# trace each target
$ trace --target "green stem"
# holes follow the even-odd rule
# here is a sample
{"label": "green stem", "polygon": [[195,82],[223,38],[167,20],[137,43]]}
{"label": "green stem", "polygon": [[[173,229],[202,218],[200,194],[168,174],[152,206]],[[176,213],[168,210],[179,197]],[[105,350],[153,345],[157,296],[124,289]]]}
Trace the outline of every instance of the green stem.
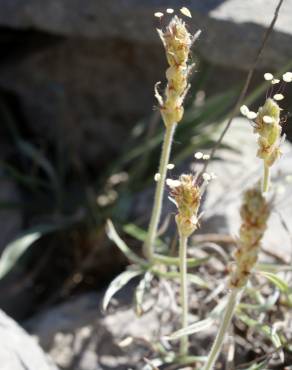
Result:
{"label": "green stem", "polygon": [[[188,305],[187,282],[187,237],[180,234],[179,250],[180,268],[180,295],[182,314],[181,321],[182,319],[182,329],[186,328],[188,324]],[[180,341],[180,354],[182,357],[187,355],[189,343],[188,342],[188,336],[183,336]]]}
{"label": "green stem", "polygon": [[237,303],[238,290],[233,289],[230,294],[220,327],[208,357],[208,359],[203,369],[204,370],[211,370],[213,369],[218,356],[220,353],[224,340],[225,335],[227,331],[233,316],[234,311]]}
{"label": "green stem", "polygon": [[154,245],[157,234],[158,225],[160,220],[163,198],[166,177],[167,171],[167,166],[169,162],[171,148],[173,137],[177,124],[175,123],[166,127],[166,129],[163,144],[158,173],[160,174],[160,178],[157,182],[152,213],[148,230],[148,234],[143,247],[145,257],[147,257],[149,261],[152,261],[154,253]]}
{"label": "green stem", "polygon": [[266,193],[268,191],[269,187],[269,182],[270,174],[269,165],[268,167],[265,163],[264,165],[264,170],[263,187],[263,193]]}

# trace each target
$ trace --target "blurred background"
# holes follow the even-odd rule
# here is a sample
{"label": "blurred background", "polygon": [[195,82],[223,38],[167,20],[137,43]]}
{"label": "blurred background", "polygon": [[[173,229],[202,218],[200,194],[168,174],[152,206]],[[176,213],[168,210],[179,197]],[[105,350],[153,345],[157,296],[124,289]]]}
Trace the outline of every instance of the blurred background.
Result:
{"label": "blurred background", "polygon": [[[153,175],[157,169],[163,130],[154,98],[153,85],[160,80],[164,86],[166,63],[164,51],[156,30],[167,25],[170,15],[156,19],[153,14],[170,6],[176,10],[186,5],[194,16],[186,21],[192,33],[202,29],[201,36],[194,46],[192,58],[196,65],[192,78],[192,86],[186,102],[186,115],[178,130],[173,150],[173,163],[184,168],[197,149],[210,149],[221,132],[222,126],[235,101],[273,15],[277,0],[197,0],[187,1],[139,0],[53,0],[41,2],[37,0],[1,0],[0,5],[0,252],[2,256],[0,272],[0,306],[7,314],[33,331],[36,326],[27,324],[38,314],[72,298],[90,292],[102,292],[115,275],[124,269],[127,262],[107,238],[104,231],[105,220],[110,217],[129,243],[139,252],[141,243],[134,238],[142,239],[150,215],[153,190]],[[263,77],[264,72],[276,74],[292,69],[292,0],[285,0],[273,32],[264,50],[248,93],[249,105],[255,108],[262,103],[267,90]],[[283,104],[287,117],[292,110],[291,96],[287,90]],[[64,362],[62,368],[91,370],[90,366],[71,365]],[[291,125],[287,124],[283,128],[291,140],[292,134]],[[89,300],[92,310],[95,302],[95,298]]]}

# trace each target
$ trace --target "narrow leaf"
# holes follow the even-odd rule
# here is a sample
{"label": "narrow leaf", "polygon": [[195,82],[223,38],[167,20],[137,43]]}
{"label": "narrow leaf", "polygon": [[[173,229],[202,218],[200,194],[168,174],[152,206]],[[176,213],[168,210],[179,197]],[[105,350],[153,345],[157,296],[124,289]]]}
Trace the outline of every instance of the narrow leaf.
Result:
{"label": "narrow leaf", "polygon": [[203,279],[196,275],[192,274],[187,274],[187,279],[192,283],[205,288],[208,288],[208,284]]}
{"label": "narrow leaf", "polygon": [[282,344],[280,338],[276,332],[276,330],[272,328],[268,325],[266,324],[262,324],[247,315],[243,313],[239,312],[238,314],[237,312],[237,317],[249,327],[258,329],[261,332],[271,340],[275,347],[275,348],[279,348]]}
{"label": "narrow leaf", "polygon": [[102,307],[105,312],[111,299],[118,291],[122,288],[132,279],[142,274],[142,270],[129,270],[123,272],[114,279],[110,284],[104,296]]}
{"label": "narrow leaf", "polygon": [[268,363],[267,359],[266,361],[265,359],[264,361],[257,364],[254,364],[247,368],[241,370],[265,370]]}
{"label": "narrow leaf", "polygon": [[287,294],[289,293],[291,289],[289,287],[288,283],[277,275],[273,273],[264,271],[261,271],[260,274],[264,276],[273,284],[283,293]]}
{"label": "narrow leaf", "polygon": [[[154,256],[154,260],[160,263],[167,265],[173,265],[178,266],[180,265],[180,261],[178,257],[166,256],[167,255],[157,254],[157,252]],[[187,258],[187,265],[189,268],[194,267],[200,266],[202,264],[206,263],[209,259],[209,257],[206,257],[202,258]]]}
{"label": "narrow leaf", "polygon": [[146,241],[145,240],[147,236],[147,232],[136,225],[131,223],[129,224],[124,225],[123,229],[125,232],[138,240],[142,241]]}
{"label": "narrow leaf", "polygon": [[[146,240],[147,236],[147,231],[144,230],[136,225],[132,223],[128,224],[126,224],[123,228],[124,231],[131,236],[140,241],[143,242]],[[158,238],[157,237],[156,244],[158,247],[161,246],[166,247],[165,243],[164,243]]]}
{"label": "narrow leaf", "polygon": [[120,237],[117,233],[114,227],[114,226],[110,220],[108,220],[107,223],[107,227],[106,231],[108,236],[110,240],[112,240],[125,256],[132,262],[146,267],[148,265],[146,261],[135,254],[126,244]]}
{"label": "narrow leaf", "polygon": [[256,271],[261,272],[272,272],[274,273],[286,271],[292,271],[292,266],[287,265],[283,264],[269,263],[258,263],[256,266]]}
{"label": "narrow leaf", "polygon": [[4,277],[14,266],[18,260],[31,245],[43,235],[39,232],[35,232],[21,237],[8,244],[5,249],[1,257],[0,262],[0,279]]}
{"label": "narrow leaf", "polygon": [[244,303],[239,303],[237,307],[240,309],[245,309],[256,310],[260,312],[267,311],[274,307],[276,303],[279,298],[280,294],[279,290],[276,289],[273,294],[268,297],[263,303],[256,304]]}
{"label": "narrow leaf", "polygon": [[[153,268],[152,271],[156,276],[159,276],[164,277],[168,279],[176,279],[180,278],[180,273],[175,271],[166,272],[156,269]],[[189,282],[202,287],[204,288],[208,288],[208,284],[201,278],[196,275],[191,274],[187,274],[187,278]]]}
{"label": "narrow leaf", "polygon": [[142,316],[144,312],[143,311],[143,302],[145,293],[150,286],[150,283],[153,277],[153,276],[149,271],[147,272],[146,272],[144,276],[140,281],[135,291],[135,293],[136,313],[138,317]]}
{"label": "narrow leaf", "polygon": [[177,331],[166,337],[164,338],[169,341],[178,339],[184,336],[193,334],[207,329],[213,325],[216,319],[212,318],[206,318],[208,319],[201,320],[185,328],[177,330]]}
{"label": "narrow leaf", "polygon": [[36,241],[46,234],[55,231],[65,228],[72,224],[73,220],[69,220],[55,224],[41,224],[34,227],[28,230],[23,234],[13,241],[8,244],[5,248],[0,259],[0,279],[4,277],[14,266],[30,246]]}
{"label": "narrow leaf", "polygon": [[58,178],[54,168],[50,162],[43,154],[39,149],[35,147],[30,143],[21,139],[17,142],[17,144],[22,153],[32,160],[37,164],[44,170],[54,187],[56,191],[59,191],[60,189]]}

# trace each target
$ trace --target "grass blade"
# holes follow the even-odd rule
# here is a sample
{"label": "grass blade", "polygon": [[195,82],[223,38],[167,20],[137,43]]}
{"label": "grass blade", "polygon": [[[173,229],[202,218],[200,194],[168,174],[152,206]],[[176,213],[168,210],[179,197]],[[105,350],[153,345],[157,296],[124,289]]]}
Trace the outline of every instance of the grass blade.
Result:
{"label": "grass blade", "polygon": [[265,360],[257,364],[254,364],[247,368],[241,370],[264,370],[268,369],[266,367],[268,363],[268,360]]}
{"label": "grass blade", "polygon": [[102,305],[103,310],[106,311],[107,308],[110,301],[115,294],[121,289],[132,279],[144,273],[140,270],[129,270],[123,272],[114,279],[110,284],[104,296],[103,302]]}
{"label": "grass blade", "polygon": [[43,236],[51,232],[63,229],[71,225],[74,220],[67,220],[54,225],[55,224],[41,224],[28,230],[17,238],[8,244],[5,248],[0,259],[0,279],[7,275],[12,268],[13,268],[24,253],[32,246],[34,242],[38,240]]}
{"label": "grass blade", "polygon": [[[180,273],[175,271],[170,271],[168,272],[162,271],[154,268],[150,271],[152,271],[154,275],[164,277],[168,279],[179,279],[180,277]],[[207,283],[201,278],[196,275],[192,274],[187,274],[187,277],[189,282],[204,288],[208,288],[209,287]]]}
{"label": "grass blade", "polygon": [[0,279],[2,279],[15,265],[19,259],[30,246],[43,235],[39,232],[35,232],[21,237],[8,244],[5,249],[1,257],[0,262]]}
{"label": "grass blade", "polygon": [[185,328],[177,330],[177,331],[166,337],[165,338],[165,339],[170,341],[178,339],[184,336],[193,334],[202,331],[206,330],[214,324],[215,320],[214,318],[206,318],[208,319],[201,320]]}
{"label": "grass blade", "polygon": [[[132,223],[128,224],[126,224],[123,228],[124,231],[131,236],[140,241],[143,242],[145,241],[148,233],[144,230],[136,225]],[[163,243],[163,241],[158,238],[157,237],[156,243],[157,247],[162,247],[166,248],[167,247],[165,243]]]}
{"label": "grass blade", "polygon": [[265,271],[260,271],[260,274],[267,278],[270,282],[276,286],[282,293],[287,294],[291,293],[291,289],[286,281],[281,278],[277,275],[273,273]]}
{"label": "grass blade", "polygon": [[143,309],[143,302],[146,291],[150,288],[150,284],[153,277],[153,276],[149,271],[147,272],[146,272],[144,276],[140,281],[135,291],[135,310],[138,317],[142,316],[144,312]]}
{"label": "grass blade", "polygon": [[106,229],[107,234],[110,240],[112,240],[121,251],[131,262],[136,263],[142,266],[148,266],[147,262],[143,259],[136,255],[126,244],[120,237],[117,233],[112,222],[109,220],[107,220]]}
{"label": "grass blade", "polygon": [[280,338],[275,329],[266,324],[262,324],[260,323],[256,320],[241,312],[238,312],[236,315],[242,322],[248,326],[248,327],[257,329],[261,332],[267,337],[269,338],[276,348],[282,347],[282,343]]}

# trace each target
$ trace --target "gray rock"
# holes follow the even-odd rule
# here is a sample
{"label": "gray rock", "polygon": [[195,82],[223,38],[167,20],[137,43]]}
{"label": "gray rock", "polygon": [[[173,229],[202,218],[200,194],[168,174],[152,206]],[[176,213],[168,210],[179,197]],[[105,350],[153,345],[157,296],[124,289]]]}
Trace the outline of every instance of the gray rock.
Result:
{"label": "gray rock", "polygon": [[160,50],[153,50],[149,44],[141,48],[127,42],[112,40],[105,42],[94,40],[68,39],[48,46],[43,50],[33,51],[19,59],[13,59],[2,67],[0,71],[0,88],[4,89],[17,98],[24,123],[32,134],[38,138],[40,142],[58,143],[66,154],[65,159],[71,161],[77,168],[89,164],[95,168],[113,155],[121,150],[121,146],[127,139],[131,128],[144,114],[151,114],[154,102],[153,93],[154,83],[163,76],[162,68],[164,57]]}
{"label": "gray rock", "polygon": [[34,339],[29,336],[23,329],[19,327],[17,323],[7,316],[4,312],[0,311],[0,361],[2,370],[58,370],[49,357],[43,352]]}
{"label": "gray rock", "polygon": [[[22,0],[6,0],[1,3],[2,11],[0,17],[0,25],[22,29],[36,29],[59,35],[99,39],[101,43],[110,38],[116,38],[140,44],[147,43],[159,43],[155,30],[159,23],[153,17],[154,12],[172,6],[176,9],[182,5],[177,1],[154,0],[138,2],[134,0],[102,2],[74,0],[55,0],[41,4],[35,0],[29,0],[24,3]],[[276,2],[272,0],[247,0],[243,3],[239,0],[207,0],[203,2],[199,0],[192,0],[186,4],[192,12],[194,27],[203,29],[203,35],[199,47],[200,53],[208,60],[216,64],[221,64],[238,68],[247,68],[253,57],[255,49],[258,45],[264,30],[268,25],[273,15]],[[292,28],[289,15],[292,10],[292,3],[287,1],[283,5],[279,19],[275,27],[276,32],[270,41],[261,64],[265,67],[275,68],[281,67],[286,61],[291,60],[292,52],[289,46],[291,42]]]}

